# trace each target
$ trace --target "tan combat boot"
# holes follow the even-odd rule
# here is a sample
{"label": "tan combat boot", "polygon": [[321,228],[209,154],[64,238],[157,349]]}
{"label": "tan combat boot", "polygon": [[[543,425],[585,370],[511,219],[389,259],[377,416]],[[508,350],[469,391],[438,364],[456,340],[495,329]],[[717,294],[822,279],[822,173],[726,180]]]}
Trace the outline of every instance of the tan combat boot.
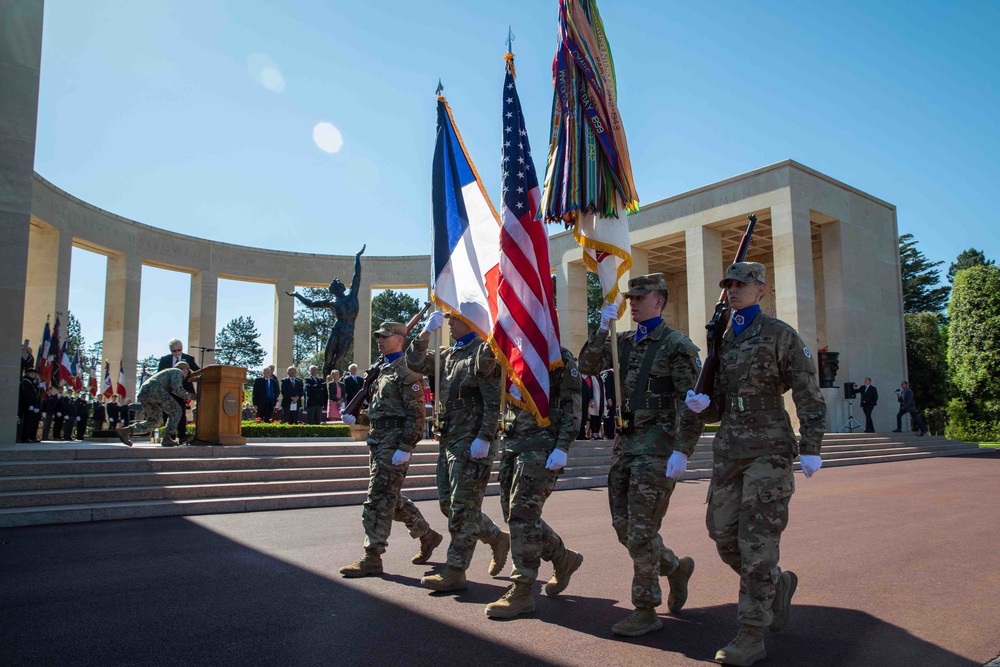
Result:
{"label": "tan combat boot", "polygon": [[670,589],[667,603],[669,611],[675,614],[681,611],[688,597],[688,583],[696,566],[692,558],[685,557],[680,559],[677,567],[667,577]]}
{"label": "tan combat boot", "polygon": [[178,442],[173,435],[167,434],[162,437],[161,446],[166,447],[171,447],[178,446]]}
{"label": "tan combat boot", "polygon": [[662,628],[663,624],[653,608],[637,608],[626,618],[612,626],[612,633],[621,636],[640,636]]}
{"label": "tan combat boot", "polygon": [[781,631],[788,621],[790,610],[791,600],[797,587],[797,577],[792,571],[783,571],[775,587],[775,597],[772,606],[772,611],[773,617],[769,629],[773,632],[777,632]]}
{"label": "tan combat boot", "polygon": [[130,438],[133,432],[132,427],[124,427],[115,429],[115,433],[122,443],[126,445],[131,447],[133,443],[131,442]]}
{"label": "tan combat boot", "polygon": [[463,590],[467,588],[467,580],[464,570],[449,567],[445,573],[426,576],[421,579],[421,585],[434,591],[441,592],[445,592]]}
{"label": "tan combat boot", "polygon": [[432,553],[436,547],[440,545],[443,539],[443,535],[432,529],[419,538],[420,545],[419,550],[411,559],[412,564],[425,564],[430,558]]}
{"label": "tan combat boot", "polygon": [[379,575],[383,574],[383,568],[381,556],[372,549],[365,549],[365,555],[357,561],[349,565],[343,567],[339,570],[342,575],[348,578],[355,578]]}
{"label": "tan combat boot", "polygon": [[492,559],[487,573],[491,576],[496,576],[500,574],[506,562],[510,548],[510,534],[501,530],[496,537],[489,544],[492,550]]}
{"label": "tan combat boot", "polygon": [[742,625],[737,635],[730,643],[716,653],[715,662],[722,664],[733,665],[739,667],[748,667],[767,656],[763,641],[764,627]]}
{"label": "tan combat boot", "polygon": [[562,555],[553,560],[554,571],[551,580],[544,586],[544,591],[547,596],[553,597],[557,596],[566,589],[570,581],[571,575],[582,565],[583,557],[580,553],[565,549]]}
{"label": "tan combat boot", "polygon": [[487,605],[485,609],[485,614],[487,618],[502,619],[511,618],[518,615],[532,613],[537,608],[531,584],[514,583],[500,599]]}

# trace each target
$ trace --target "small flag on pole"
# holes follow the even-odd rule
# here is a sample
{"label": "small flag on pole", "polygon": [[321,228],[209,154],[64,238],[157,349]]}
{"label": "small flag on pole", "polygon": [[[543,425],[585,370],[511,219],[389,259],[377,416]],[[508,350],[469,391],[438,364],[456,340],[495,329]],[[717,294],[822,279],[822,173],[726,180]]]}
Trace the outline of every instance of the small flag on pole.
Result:
{"label": "small flag on pole", "polygon": [[107,399],[111,399],[114,393],[110,373],[110,367],[109,362],[106,362],[105,366],[103,386],[103,394]]}
{"label": "small flag on pole", "polygon": [[72,360],[71,362],[68,346],[68,341],[63,341],[58,372],[58,380],[57,384],[65,383],[72,388],[73,383]]}
{"label": "small flag on pole", "polygon": [[509,400],[533,414],[539,426],[549,426],[549,371],[562,365],[557,317],[549,265],[548,240],[544,225],[537,217],[540,193],[515,82],[515,72],[512,52],[505,56],[506,72],[502,94],[502,121],[505,129],[502,140],[502,186],[501,209],[503,223],[500,234],[500,274],[497,317],[490,342],[496,356],[506,371]]}
{"label": "small flag on pole", "polygon": [[44,327],[42,341],[38,348],[36,360],[36,371],[40,381],[47,385],[50,381],[51,371],[48,355],[51,342],[51,334],[48,322],[46,322]]}
{"label": "small flag on pole", "polygon": [[499,277],[499,219],[460,136],[445,98],[439,95],[437,106],[437,138],[433,160],[432,176],[433,300],[442,310],[463,321],[484,339],[489,335],[497,312],[496,296]]}
{"label": "small flag on pole", "polygon": [[127,395],[127,391],[125,381],[125,376],[123,364],[123,360],[120,360],[120,367],[116,389],[117,394],[119,395],[121,399],[125,399]]}

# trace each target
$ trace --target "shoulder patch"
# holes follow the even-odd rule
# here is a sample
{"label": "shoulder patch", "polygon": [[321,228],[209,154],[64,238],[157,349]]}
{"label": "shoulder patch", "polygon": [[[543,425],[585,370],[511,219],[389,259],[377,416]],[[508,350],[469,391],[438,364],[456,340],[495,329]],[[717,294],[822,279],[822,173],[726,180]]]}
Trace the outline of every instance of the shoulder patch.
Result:
{"label": "shoulder patch", "polygon": [[414,383],[411,387],[411,388],[414,392],[418,392],[420,391],[420,387],[418,383]]}
{"label": "shoulder patch", "polygon": [[807,358],[811,358],[811,354],[808,348],[809,347],[803,347],[803,352],[805,357]]}
{"label": "shoulder patch", "polygon": [[579,373],[577,368],[572,368],[570,373],[572,377],[578,377]]}
{"label": "shoulder patch", "polygon": [[702,366],[702,362],[700,358],[701,357],[696,357],[695,360],[696,366],[699,368],[703,367]]}

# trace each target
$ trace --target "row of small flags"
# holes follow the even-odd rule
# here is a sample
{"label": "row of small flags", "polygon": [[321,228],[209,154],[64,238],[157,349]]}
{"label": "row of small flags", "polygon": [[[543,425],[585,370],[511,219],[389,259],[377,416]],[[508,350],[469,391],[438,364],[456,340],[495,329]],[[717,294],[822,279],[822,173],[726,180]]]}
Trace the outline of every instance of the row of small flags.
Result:
{"label": "row of small flags", "polygon": [[553,63],[554,98],[548,160],[543,191],[534,166],[516,87],[513,55],[508,48],[502,101],[501,212],[498,216],[463,142],[446,99],[438,95],[437,136],[432,169],[432,299],[441,310],[462,321],[488,341],[506,373],[506,399],[533,414],[540,427],[549,425],[549,372],[561,366],[560,339],[548,255],[548,238],[543,222],[560,222],[573,229],[588,268],[598,274],[605,300],[624,310],[625,303],[617,284],[632,263],[626,215],[639,209],[623,125],[618,111],[615,75],[609,45],[595,0],[560,0],[558,47]]}
{"label": "row of small flags", "polygon": [[[83,391],[83,368],[80,352],[71,353],[68,346],[69,341],[63,341],[60,348],[60,321],[57,315],[53,329],[46,321],[36,360],[36,370],[40,382],[47,386],[67,385],[77,392]],[[115,394],[122,398],[127,397],[123,360],[120,361],[117,385],[113,387],[109,362],[105,362],[104,375],[102,387],[98,387],[97,370],[96,366],[91,370],[87,386],[90,394],[95,397],[100,393],[109,399]]]}

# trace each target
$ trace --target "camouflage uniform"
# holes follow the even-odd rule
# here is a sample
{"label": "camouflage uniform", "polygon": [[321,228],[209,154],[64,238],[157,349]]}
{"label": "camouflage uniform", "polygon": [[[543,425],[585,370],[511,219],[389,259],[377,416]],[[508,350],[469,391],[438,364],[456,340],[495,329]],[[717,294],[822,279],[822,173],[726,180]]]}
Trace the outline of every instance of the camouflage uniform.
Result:
{"label": "camouflage uniform", "polygon": [[549,427],[538,427],[535,416],[515,405],[505,415],[506,433],[499,471],[500,501],[504,518],[510,529],[513,566],[512,581],[532,585],[536,579],[541,560],[552,561],[561,556],[566,550],[560,537],[541,519],[542,507],[554,488],[561,471],[546,470],[547,458],[556,447],[567,453],[578,431],[581,416],[581,385],[576,361],[568,350],[561,348],[563,367],[549,372],[550,390]]}
{"label": "camouflage uniform", "polygon": [[[440,354],[441,377],[437,384],[440,417],[442,421],[437,476],[440,509],[447,518],[451,541],[449,546],[447,563],[452,569],[464,571],[470,566],[477,539],[490,544],[503,532],[481,509],[486,488],[489,481],[493,459],[497,452],[497,428],[499,417],[499,369],[489,345],[478,337],[469,343],[458,348],[442,347]],[[428,342],[417,337],[406,352],[407,365],[413,370],[424,375],[433,376],[435,367],[434,354],[428,351]],[[477,438],[490,442],[489,456],[479,459],[470,458],[471,442]]]}
{"label": "camouflage uniform", "polygon": [[412,538],[419,538],[432,530],[414,503],[400,493],[410,464],[391,465],[396,449],[411,453],[421,438],[425,420],[423,377],[407,368],[405,360],[402,356],[383,366],[373,386],[367,410],[362,412],[359,423],[367,423],[370,428],[367,439],[370,450],[370,479],[367,497],[363,505],[362,520],[366,536],[364,546],[378,554],[385,552],[393,520],[403,522]]}
{"label": "camouflage uniform", "polygon": [[[684,335],[662,323],[635,343],[636,332],[618,333],[622,386],[621,409],[631,423],[624,432],[616,435],[608,481],[608,489],[612,523],[619,540],[628,550],[633,562],[632,602],[637,609],[651,609],[661,604],[660,576],[673,574],[680,560],[664,543],[659,533],[676,481],[665,476],[668,457],[676,450],[688,456],[692,454],[701,431],[699,420],[684,404],[685,393],[694,386],[699,370],[698,348]],[[611,342],[606,331],[597,330],[590,338],[580,352],[579,371],[586,374],[594,374],[612,366]],[[635,391],[644,358],[653,349],[655,356],[648,376],[647,391],[636,397]]]}
{"label": "camouflage uniform", "polygon": [[154,374],[143,383],[137,394],[137,399],[141,403],[145,417],[143,421],[130,424],[133,434],[146,434],[160,427],[162,413],[167,415],[165,431],[168,438],[176,435],[178,425],[183,413],[183,407],[172,397],[176,396],[186,399],[193,399],[197,397],[184,389],[184,375],[180,369],[170,368]]}
{"label": "camouflage uniform", "polygon": [[[708,497],[707,528],[723,561],[741,576],[738,612],[739,621],[746,626],[766,627],[771,624],[775,587],[782,570],[778,567],[780,536],[787,524],[789,501],[794,491],[793,462],[797,453],[819,455],[825,427],[826,407],[816,380],[816,368],[809,351],[793,327],[760,311],[738,337],[728,328],[720,343],[720,366],[715,382],[712,405],[700,415],[707,422],[722,421],[713,443],[713,474]],[[797,443],[781,396],[790,389],[800,422],[801,441]],[[730,276],[726,277],[744,281],[746,277]]]}

